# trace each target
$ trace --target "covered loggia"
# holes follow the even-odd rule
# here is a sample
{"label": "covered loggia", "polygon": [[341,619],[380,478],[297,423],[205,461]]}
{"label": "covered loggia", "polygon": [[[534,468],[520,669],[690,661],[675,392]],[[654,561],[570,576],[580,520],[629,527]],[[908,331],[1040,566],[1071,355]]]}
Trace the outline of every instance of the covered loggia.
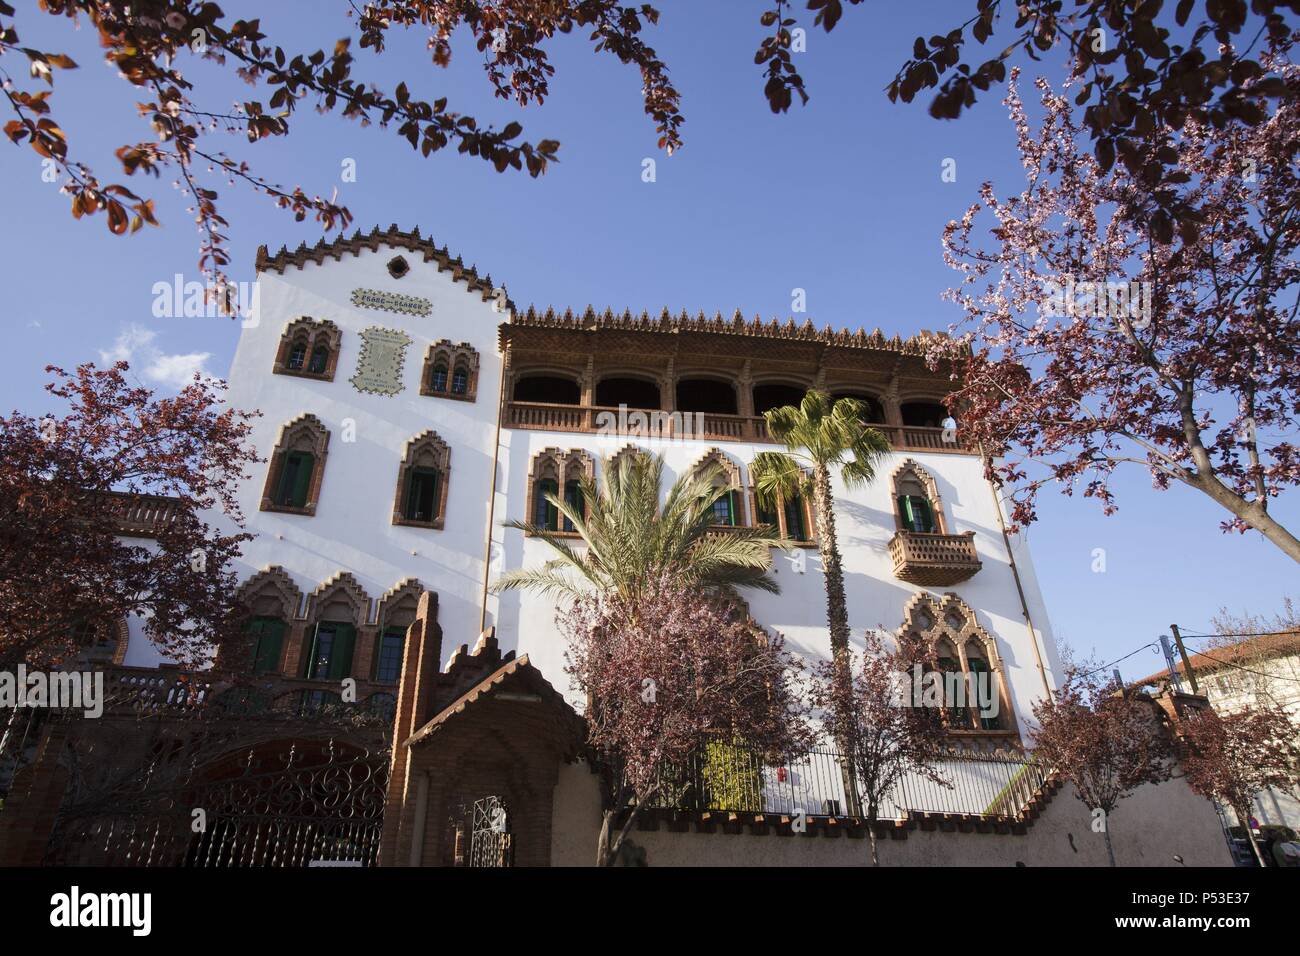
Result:
{"label": "covered loggia", "polygon": [[798,407],[807,392],[807,388],[801,385],[785,383],[766,383],[756,385],[752,388],[754,415],[760,415],[769,410],[786,406]]}
{"label": "covered loggia", "polygon": [[513,385],[512,400],[519,402],[572,405],[579,405],[581,401],[581,390],[576,380],[556,375],[538,374],[524,376],[517,379]]}
{"label": "covered loggia", "polygon": [[868,411],[864,420],[871,424],[885,424],[886,420],[883,404],[878,398],[863,392],[844,391],[833,393],[833,399],[850,398],[857,400],[867,406]]}
{"label": "covered loggia", "polygon": [[734,415],[738,414],[736,390],[732,384],[723,380],[707,378],[688,378],[677,381],[676,390],[676,407],[678,411]]}
{"label": "covered loggia", "polygon": [[595,404],[600,407],[611,408],[625,406],[631,409],[658,410],[662,408],[659,385],[653,381],[641,378],[622,376],[610,376],[598,382],[595,393]]}
{"label": "covered loggia", "polygon": [[943,404],[936,401],[922,400],[901,403],[900,410],[904,426],[915,427],[940,428],[948,413]]}

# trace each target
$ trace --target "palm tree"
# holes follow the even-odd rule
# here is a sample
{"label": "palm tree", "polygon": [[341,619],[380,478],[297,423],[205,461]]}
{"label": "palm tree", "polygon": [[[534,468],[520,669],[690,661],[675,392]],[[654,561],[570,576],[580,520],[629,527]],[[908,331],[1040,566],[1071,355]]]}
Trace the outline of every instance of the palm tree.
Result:
{"label": "palm tree", "polygon": [[789,547],[789,542],[767,529],[735,527],[719,532],[714,523],[714,502],[730,491],[718,480],[723,470],[714,462],[685,473],[673,484],[661,509],[659,504],[664,466],[663,458],[643,452],[604,461],[602,488],[587,476],[580,482],[580,503],[551,492],[544,496],[587,547],[579,549],[573,539],[527,522],[511,521],[505,525],[538,537],[558,555],[540,566],[503,573],[491,587],[494,593],[514,588],[528,588],[543,594],[576,597],[587,589],[620,596],[633,602],[646,584],[666,573],[705,591],[715,592],[750,587],[778,594],[779,584],[768,574],[772,564],[771,549]]}
{"label": "palm tree", "polygon": [[[756,456],[751,468],[758,503],[773,511],[796,496],[813,503],[817,542],[823,568],[834,679],[847,688],[852,682],[848,622],[842,563],[836,536],[831,481],[832,469],[837,469],[847,488],[858,487],[873,480],[876,466],[892,447],[884,435],[864,424],[869,409],[863,402],[850,398],[833,399],[825,393],[813,389],[807,393],[798,407],[786,406],[764,412],[769,435],[786,446],[786,452],[763,452]],[[844,741],[839,741],[846,758],[845,783],[850,812],[856,812],[857,802],[853,757]]]}

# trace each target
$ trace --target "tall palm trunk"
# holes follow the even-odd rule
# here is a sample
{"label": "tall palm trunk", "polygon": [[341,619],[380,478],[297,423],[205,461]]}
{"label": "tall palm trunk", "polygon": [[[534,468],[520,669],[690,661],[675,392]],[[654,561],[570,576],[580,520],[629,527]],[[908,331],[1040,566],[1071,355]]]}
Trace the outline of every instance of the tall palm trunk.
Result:
{"label": "tall palm trunk", "polygon": [[[845,691],[851,690],[852,680],[846,596],[842,566],[836,535],[830,474],[826,465],[819,463],[814,468],[813,495],[818,544],[824,575],[833,666],[833,680]],[[851,739],[842,736],[838,743],[843,757],[842,770],[847,805],[846,810],[850,815],[860,815],[860,803],[856,775],[856,766]],[[836,696],[843,700],[852,699],[848,692]],[[848,726],[851,720],[850,715],[844,715],[843,725]]]}

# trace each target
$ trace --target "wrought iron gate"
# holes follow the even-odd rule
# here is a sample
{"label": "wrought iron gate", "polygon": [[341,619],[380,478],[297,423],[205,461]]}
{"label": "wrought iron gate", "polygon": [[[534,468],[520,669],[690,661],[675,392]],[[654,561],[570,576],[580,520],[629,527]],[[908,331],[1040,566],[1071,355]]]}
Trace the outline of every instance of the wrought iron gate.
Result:
{"label": "wrought iron gate", "polygon": [[67,755],[72,777],[46,855],[46,864],[224,867],[300,867],[317,864],[374,866],[377,859],[389,770],[389,752],[382,739],[318,729],[318,737],[299,725],[294,736],[283,736],[290,728],[255,722],[199,726],[183,723],[155,727],[152,738],[125,743],[103,733],[72,742]]}
{"label": "wrought iron gate", "polygon": [[513,861],[513,840],[509,830],[508,812],[505,804],[498,796],[488,796],[475,801],[472,808],[472,831],[469,867],[510,867]]}

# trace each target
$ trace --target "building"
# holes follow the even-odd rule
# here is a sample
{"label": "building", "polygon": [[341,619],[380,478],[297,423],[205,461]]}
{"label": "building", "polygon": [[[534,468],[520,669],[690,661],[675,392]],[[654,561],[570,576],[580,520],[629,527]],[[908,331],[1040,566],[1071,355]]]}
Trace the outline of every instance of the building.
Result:
{"label": "building", "polygon": [[[1051,860],[1080,850],[1065,830],[1088,831],[1077,801],[1050,800],[1056,786],[1027,770],[1023,752],[1035,702],[1051,691],[1061,669],[1026,541],[1005,533],[1001,505],[978,455],[944,419],[945,378],[925,367],[922,340],[734,318],[518,310],[504,289],[427,238],[393,228],[279,252],[257,251],[257,304],[242,330],[229,377],[231,405],[263,413],[250,437],[266,463],[242,488],[240,503],[256,538],[244,548],[241,596],[255,615],[255,646],[248,666],[263,683],[261,703],[308,723],[344,703],[396,725],[380,860],[390,864],[587,862],[599,820],[599,797],[581,751],[581,722],[564,671],[564,650],[549,601],[530,593],[487,594],[488,583],[502,571],[543,561],[545,545],[503,525],[508,519],[557,520],[542,493],[565,491],[604,458],[640,448],[664,455],[669,481],[705,458],[719,463],[731,492],[720,501],[719,525],[772,523],[801,545],[775,561],[781,595],[745,595],[754,621],[785,636],[792,650],[815,659],[830,655],[810,503],[796,500],[764,514],[754,497],[748,465],[769,443],[761,413],[798,400],[811,387],[862,398],[895,449],[873,485],[852,492],[835,483],[837,521],[852,628],[911,629],[928,637],[952,671],[994,674],[1000,702],[995,717],[968,711],[952,718],[950,732],[970,784],[965,794],[899,797],[897,840],[912,830],[1022,835],[1050,801],[1055,815],[1038,847],[933,846],[919,835],[899,861]],[[862,836],[861,821],[846,820],[837,794],[811,784],[825,768],[769,768],[784,788],[755,818],[705,808],[690,818],[705,832],[789,833],[789,813],[803,808],[826,835]],[[163,665],[130,621],[113,657],[129,669]],[[1214,862],[1223,845],[1211,812],[1207,831],[1177,838],[1183,859]],[[647,834],[663,859],[704,861],[702,847]],[[799,862],[764,841],[731,862]],[[294,751],[281,729],[263,733],[268,760]],[[686,827],[680,808],[663,808],[670,835]],[[370,815],[363,859],[373,863],[376,826]],[[1137,841],[1134,861],[1158,852]]]}
{"label": "building", "polygon": [[[1255,635],[1190,655],[1188,659],[1200,694],[1204,695],[1217,711],[1229,713],[1248,707],[1257,709],[1275,707],[1285,710],[1300,729],[1300,632],[1290,631]],[[1257,796],[1254,802],[1254,816],[1261,825],[1282,825],[1300,831],[1300,801],[1295,793],[1270,788]],[[1172,682],[1168,670],[1153,674],[1134,683],[1134,687],[1168,687]],[[1176,672],[1184,690],[1191,690],[1187,665],[1178,660]],[[1232,810],[1224,808],[1227,814],[1233,817]]]}

